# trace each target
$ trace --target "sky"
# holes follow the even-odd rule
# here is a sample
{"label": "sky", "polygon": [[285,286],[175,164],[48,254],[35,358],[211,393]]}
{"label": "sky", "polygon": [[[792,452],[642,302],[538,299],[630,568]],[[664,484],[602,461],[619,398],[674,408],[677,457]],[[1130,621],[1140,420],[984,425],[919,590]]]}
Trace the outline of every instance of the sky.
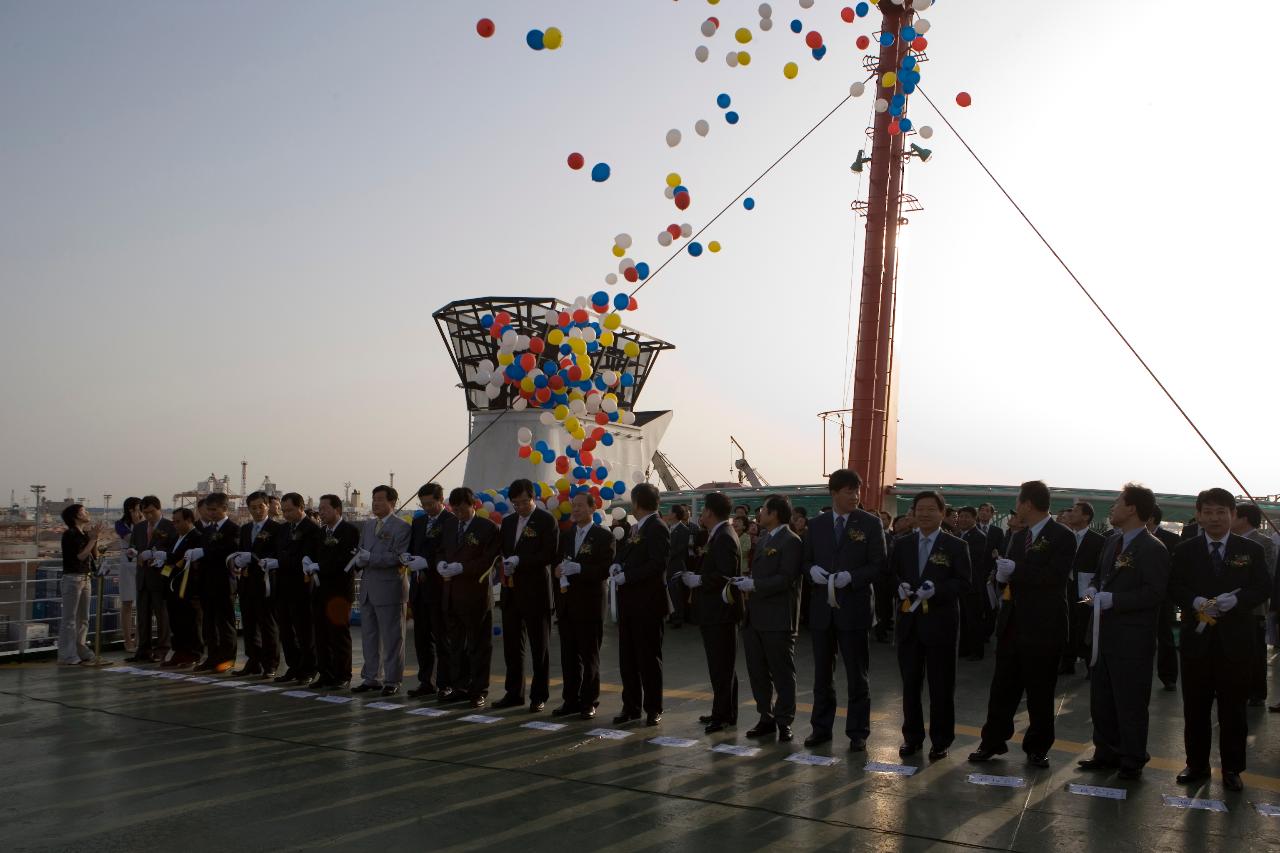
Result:
{"label": "sky", "polygon": [[[704,225],[865,77],[854,38],[878,27],[840,21],[841,2],[773,2],[774,29],[760,33],[755,2],[404,2],[0,2],[0,357],[4,357],[0,489],[46,484],[52,497],[176,493],[211,473],[264,477],[309,496],[386,481],[415,487],[467,442],[468,415],[430,312],[452,300],[491,295],[577,297],[604,287],[614,234],[632,234],[631,256],[655,267],[670,255],[654,238],[671,221]],[[1254,494],[1280,493],[1280,463],[1268,432],[1280,409],[1272,374],[1278,308],[1273,206],[1280,183],[1268,147],[1278,121],[1268,106],[1278,73],[1255,39],[1280,24],[1280,8],[1256,3],[1233,31],[1208,14],[1171,14],[1167,2],[937,0],[921,84],[1046,235]],[[1009,483],[1040,477],[1057,487],[1117,488],[1128,479],[1180,494],[1230,482],[1221,467],[931,108],[916,96],[908,115],[935,128],[930,163],[909,165],[906,189],[925,204],[903,230],[895,358],[899,382],[899,477],[908,482]],[[676,411],[661,449],[695,482],[731,479],[731,434],[771,484],[818,483],[824,472],[820,412],[849,405],[849,362],[863,234],[850,203],[867,189],[849,169],[872,115],[870,94],[848,102],[753,189],[754,211],[732,207],[703,235],[724,250],[676,258],[642,290],[631,324],[678,347],[658,360],[639,407]],[[817,63],[786,25],[794,16],[823,33],[830,51]],[[752,28],[751,65],[732,69],[723,60],[737,26]],[[694,200],[682,215],[661,194],[667,172],[680,172]],[[559,51],[530,51],[524,32],[554,25],[565,33]],[[613,167],[605,184],[565,166],[571,150]],[[742,120],[730,127],[714,99],[724,91]],[[711,40],[698,31],[708,13],[724,24]],[[498,26],[487,41],[474,32],[482,14]],[[439,478],[459,485],[461,460]],[[670,127],[683,130],[678,148],[663,141]],[[780,72],[787,60],[801,66],[795,81]],[[828,469],[840,450],[827,435]]]}

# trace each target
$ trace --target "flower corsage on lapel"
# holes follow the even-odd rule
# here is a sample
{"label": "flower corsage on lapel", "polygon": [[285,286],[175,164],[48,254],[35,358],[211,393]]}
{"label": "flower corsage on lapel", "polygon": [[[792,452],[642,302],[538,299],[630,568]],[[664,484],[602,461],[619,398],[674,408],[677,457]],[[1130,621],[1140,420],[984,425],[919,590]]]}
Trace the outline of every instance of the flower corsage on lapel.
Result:
{"label": "flower corsage on lapel", "polygon": [[951,566],[951,559],[946,553],[936,553],[929,556],[927,563],[936,566],[943,568],[947,568]]}
{"label": "flower corsage on lapel", "polygon": [[862,530],[855,527],[850,529],[847,534],[847,538],[851,541],[856,542],[866,542],[866,535]]}

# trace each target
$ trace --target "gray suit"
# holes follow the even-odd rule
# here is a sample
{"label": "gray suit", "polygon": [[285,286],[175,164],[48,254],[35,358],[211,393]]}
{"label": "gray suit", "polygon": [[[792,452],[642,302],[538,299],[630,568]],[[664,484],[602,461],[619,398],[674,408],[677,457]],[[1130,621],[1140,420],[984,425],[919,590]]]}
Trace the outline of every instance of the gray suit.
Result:
{"label": "gray suit", "polygon": [[[796,706],[795,642],[798,628],[800,578],[803,549],[802,540],[786,525],[758,539],[751,573],[755,589],[747,596],[746,615],[741,634],[751,687],[762,722],[767,726],[773,722],[790,727],[794,719]],[[773,703],[773,690],[777,689],[777,703]]]}
{"label": "gray suit", "polygon": [[398,685],[403,679],[404,658],[405,605],[408,597],[409,581],[399,562],[399,556],[408,551],[412,526],[391,513],[380,524],[377,518],[367,519],[361,526],[359,548],[371,552],[369,561],[362,571],[360,603],[363,662],[361,673],[362,682],[367,685]]}

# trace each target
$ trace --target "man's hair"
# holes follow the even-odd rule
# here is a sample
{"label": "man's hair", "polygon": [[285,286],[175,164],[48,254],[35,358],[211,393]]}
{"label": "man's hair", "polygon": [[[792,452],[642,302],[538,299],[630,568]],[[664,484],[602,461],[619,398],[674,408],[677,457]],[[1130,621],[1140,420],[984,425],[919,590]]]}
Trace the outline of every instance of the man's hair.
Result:
{"label": "man's hair", "polygon": [[149,495],[142,498],[140,503],[140,507],[143,511],[149,508],[161,509],[162,507],[160,500],[156,495]]}
{"label": "man's hair", "polygon": [[1159,504],[1155,504],[1152,509],[1151,519],[1158,527],[1161,523],[1163,518],[1163,511]]}
{"label": "man's hair", "polygon": [[1261,526],[1262,521],[1260,509],[1256,504],[1248,502],[1242,502],[1236,506],[1237,515],[1245,519],[1251,527],[1257,528]]}
{"label": "man's hair", "polygon": [[205,506],[212,509],[226,509],[228,502],[226,494],[222,492],[212,492],[205,499]]}
{"label": "man's hair", "polygon": [[641,483],[634,487],[632,494],[633,503],[638,508],[648,511],[656,511],[658,506],[660,494],[657,488],[649,483]]}
{"label": "man's hair", "polygon": [[207,496],[202,496],[197,499],[196,505],[197,509],[198,509],[206,505],[208,498]]}
{"label": "man's hair", "polygon": [[520,478],[511,482],[508,488],[508,499],[513,500],[519,497],[526,496],[532,499],[535,495],[534,487],[530,479]]}
{"label": "man's hair", "polygon": [[1092,522],[1095,516],[1095,511],[1093,506],[1089,501],[1079,500],[1075,502],[1074,506],[1084,514],[1088,518],[1089,522]]}
{"label": "man's hair", "polygon": [[475,496],[473,491],[469,487],[461,486],[452,489],[449,495],[448,502],[450,506],[470,505],[474,504]]}
{"label": "man's hair", "polygon": [[688,520],[689,513],[688,508],[681,504],[676,504],[672,506],[672,513],[676,520],[682,522]]}
{"label": "man's hair", "polygon": [[808,512],[806,508],[801,506],[796,506],[798,507],[793,507],[792,512],[794,516],[802,517],[803,518],[808,519]]}
{"label": "man's hair", "polygon": [[731,510],[731,502],[722,492],[712,492],[705,497],[704,504],[706,509],[717,519],[723,521],[729,517]]}
{"label": "man's hair", "polygon": [[994,515],[995,511],[995,508],[993,504],[989,502],[983,502],[978,505],[978,509],[982,509],[984,507],[988,508]]}
{"label": "man's hair", "polygon": [[340,512],[343,508],[343,500],[335,494],[324,494],[318,499],[322,502],[327,502],[332,509]]}
{"label": "man's hair", "polygon": [[257,501],[262,501],[269,504],[269,498],[266,492],[259,490],[251,493],[246,500],[246,505],[251,505]]}
{"label": "man's hair", "polygon": [[174,520],[181,519],[190,523],[194,523],[195,519],[195,513],[189,507],[179,507],[173,511],[172,515]]}
{"label": "man's hair", "polygon": [[443,501],[443,489],[441,485],[432,481],[421,486],[417,492],[418,498],[427,497],[433,497],[438,501]]}
{"label": "man's hair", "polygon": [[779,524],[785,525],[790,523],[792,516],[792,508],[789,500],[784,496],[775,494],[767,497],[763,505],[766,510],[774,514]]}
{"label": "man's hair", "polygon": [[977,509],[972,506],[964,506],[957,509],[957,514],[960,515],[966,514],[974,518],[977,518]]}
{"label": "man's hair", "polygon": [[1216,487],[1201,491],[1197,496],[1196,507],[1197,512],[1208,506],[1216,506],[1225,507],[1233,511],[1237,508],[1234,496],[1226,489]]}
{"label": "man's hair", "polygon": [[846,468],[840,468],[830,474],[828,485],[829,492],[833,493],[846,488],[858,489],[861,485],[861,479],[857,472]]}
{"label": "man's hair", "polygon": [[69,527],[73,526],[80,511],[83,507],[82,504],[77,503],[69,505],[62,510],[61,517],[64,523]]}
{"label": "man's hair", "polygon": [[1128,483],[1122,488],[1121,497],[1125,504],[1134,508],[1139,519],[1145,524],[1151,517],[1156,508],[1154,493],[1149,488],[1133,483]]}
{"label": "man's hair", "polygon": [[1020,486],[1017,501],[1030,503],[1035,510],[1042,512],[1048,512],[1050,508],[1050,494],[1049,487],[1041,480],[1023,482]]}
{"label": "man's hair", "polygon": [[290,492],[283,495],[281,498],[282,503],[286,502],[295,507],[302,508],[304,504],[304,498],[298,493],[294,492]]}
{"label": "man's hair", "polygon": [[912,502],[913,511],[919,503],[924,500],[934,500],[940,511],[945,512],[947,508],[945,501],[941,494],[935,490],[926,490],[915,495]]}
{"label": "man's hair", "polygon": [[387,501],[394,504],[398,501],[398,493],[396,489],[389,485],[379,485],[372,490],[371,496],[377,496],[381,491]]}

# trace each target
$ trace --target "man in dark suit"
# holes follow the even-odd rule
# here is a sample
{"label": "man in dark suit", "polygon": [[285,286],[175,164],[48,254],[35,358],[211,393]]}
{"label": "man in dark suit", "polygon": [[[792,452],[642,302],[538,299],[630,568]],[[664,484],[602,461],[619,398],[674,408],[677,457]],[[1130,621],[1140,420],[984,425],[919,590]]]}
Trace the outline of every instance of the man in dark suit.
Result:
{"label": "man in dark suit", "polygon": [[1235,516],[1235,499],[1227,489],[1213,488],[1200,492],[1196,504],[1197,520],[1202,536],[1184,541],[1174,550],[1170,588],[1175,603],[1181,610],[1180,648],[1187,766],[1177,777],[1178,784],[1189,784],[1209,779],[1213,705],[1216,700],[1223,785],[1232,792],[1244,789],[1240,775],[1246,768],[1247,712],[1254,625],[1252,610],[1267,599],[1268,587],[1264,553],[1259,544],[1229,532]]}
{"label": "man in dark suit", "polygon": [[534,486],[529,479],[517,479],[509,485],[507,497],[515,511],[502,519],[503,577],[499,603],[502,611],[504,660],[506,665],[505,696],[493,705],[497,708],[515,707],[524,704],[524,652],[526,635],[528,639],[532,670],[529,698],[531,714],[542,711],[549,696],[549,651],[552,604],[551,569],[557,560],[558,538],[557,524],[551,514],[534,504]]}
{"label": "man in dark suit", "polygon": [[485,708],[489,686],[492,651],[493,579],[497,577],[501,558],[501,535],[497,526],[487,519],[475,517],[475,495],[469,487],[457,487],[449,493],[449,506],[456,519],[455,534],[441,543],[436,569],[442,580],[442,606],[448,626],[450,655],[453,666],[450,682],[453,689],[439,692],[440,702],[469,701],[472,708]]}
{"label": "man in dark suit", "polygon": [[[1171,596],[1167,593],[1160,607],[1157,631],[1157,653],[1156,672],[1166,692],[1173,692],[1176,688],[1179,672],[1178,653],[1173,634],[1173,629],[1175,622],[1175,606]],[[1162,510],[1157,503],[1147,523],[1147,530],[1161,542],[1171,556],[1182,540],[1177,534],[1160,526],[1162,519]]]}
{"label": "man in dark suit", "polygon": [[917,531],[896,541],[892,569],[899,606],[896,635],[899,667],[903,683],[904,741],[898,752],[904,758],[919,752],[926,735],[921,695],[927,677],[930,702],[929,716],[930,760],[945,758],[955,735],[955,695],[957,652],[961,602],[970,585],[972,574],[970,549],[964,540],[941,529],[946,504],[938,491],[924,491],[912,499]]}
{"label": "man in dark suit", "polygon": [[451,688],[451,659],[448,646],[448,635],[441,605],[443,580],[435,569],[442,542],[456,537],[456,517],[445,507],[443,487],[436,483],[426,483],[417,492],[424,513],[413,520],[408,552],[400,560],[411,572],[410,606],[413,614],[415,651],[418,665],[418,687],[408,691],[408,695],[415,698],[430,695]]}
{"label": "man in dark suit", "polygon": [[343,519],[343,499],[333,494],[324,494],[319,501],[321,539],[314,568],[307,566],[313,588],[313,622],[315,630],[318,677],[313,686],[319,689],[345,689],[352,679],[352,643],[350,629],[350,617],[355,595],[355,572],[351,562],[360,545],[360,529]]}
{"label": "man in dark suit", "polygon": [[165,668],[185,667],[199,662],[203,649],[200,630],[200,611],[194,588],[190,583],[191,560],[187,555],[195,553],[198,558],[201,536],[195,525],[195,514],[190,508],[182,507],[174,510],[172,519],[177,536],[167,555],[162,573],[167,582],[167,603],[172,637],[173,655],[161,665]]}
{"label": "man in dark suit", "polygon": [[[997,556],[1005,554],[1008,542],[1006,531],[994,523],[995,509],[993,504],[985,502],[978,505],[978,529],[987,540],[982,562],[974,564],[975,582],[979,579],[984,587],[995,573],[995,560]],[[990,597],[985,615],[984,649],[987,641],[994,635],[997,613],[997,609],[990,606]]]}
{"label": "man in dark suit", "polygon": [[706,496],[699,523],[709,534],[704,558],[696,571],[687,571],[683,577],[684,584],[692,590],[694,619],[700,627],[713,695],[711,714],[700,718],[708,735],[731,725],[736,725],[738,685],[736,673],[736,629],[742,614],[742,599],[731,581],[738,576],[739,558],[738,538],[729,522],[731,502],[723,493],[713,492]]}
{"label": "man in dark suit", "polygon": [[672,601],[673,611],[670,618],[670,622],[673,628],[681,628],[686,617],[686,601],[688,597],[682,578],[685,570],[693,532],[688,520],[688,508],[680,504],[671,507],[670,541],[667,571],[666,575],[669,595]]}
{"label": "man in dark suit", "polygon": [[990,690],[988,712],[979,749],[969,756],[969,761],[982,763],[1007,752],[1007,743],[1014,731],[1013,720],[1025,692],[1029,722],[1022,745],[1031,766],[1049,767],[1048,752],[1055,741],[1054,696],[1061,655],[1069,638],[1066,586],[1077,544],[1070,530],[1049,517],[1050,489],[1040,480],[1021,484],[1016,507],[1019,531],[1012,535],[1007,557],[996,560],[996,579],[1003,587],[997,625],[996,666]]}
{"label": "man in dark suit", "polygon": [[990,605],[986,588],[986,575],[981,568],[991,559],[987,539],[978,526],[978,510],[971,506],[963,506],[957,512],[957,528],[959,537],[964,541],[969,553],[970,576],[967,580],[967,586],[960,599],[960,610],[961,622],[958,652],[960,660],[977,661],[984,659],[986,632]]}
{"label": "man in dark suit", "polygon": [[232,574],[227,562],[235,552],[239,541],[239,526],[227,518],[227,496],[223,493],[211,493],[206,498],[206,509],[209,519],[202,533],[202,557],[197,561],[195,577],[191,581],[196,583],[202,612],[206,660],[194,668],[195,672],[209,671],[221,674],[233,669],[237,655],[237,645]]}
{"label": "man in dark suit", "polygon": [[279,645],[278,630],[271,601],[273,576],[278,567],[277,553],[281,532],[279,524],[268,517],[269,497],[264,491],[251,493],[247,500],[251,521],[241,527],[238,550],[232,561],[237,577],[237,589],[247,661],[243,667],[232,674],[238,676],[258,675],[264,678],[275,678],[279,660]]}
{"label": "man in dark suit", "polygon": [[659,491],[651,484],[641,483],[632,490],[633,513],[637,521],[619,552],[618,561],[610,566],[610,583],[614,586],[618,613],[620,672],[623,685],[621,713],[614,717],[614,725],[639,720],[642,708],[646,715],[646,725],[655,726],[661,721],[663,709],[662,645],[665,620],[671,608],[665,582],[665,571],[669,561],[670,532],[658,515]]}
{"label": "man in dark suit", "polygon": [[1105,540],[1102,535],[1091,529],[1095,514],[1092,504],[1086,501],[1076,501],[1065,514],[1066,526],[1073,532],[1077,543],[1066,592],[1070,610],[1070,632],[1067,650],[1063,656],[1059,671],[1059,675],[1074,675],[1076,658],[1089,662],[1091,653],[1086,641],[1086,633],[1090,620],[1091,606],[1079,603],[1086,589],[1092,586]]}
{"label": "man in dark suit", "polygon": [[556,609],[560,641],[563,685],[563,704],[552,712],[557,717],[577,713],[584,719],[595,718],[600,691],[599,656],[603,637],[605,598],[610,566],[614,558],[614,539],[606,529],[594,523],[594,502],[591,493],[584,488],[571,499],[572,528],[560,537],[560,561],[555,571],[557,582]]}
{"label": "man in dark suit", "polygon": [[746,612],[741,634],[751,687],[760,717],[756,725],[746,733],[749,738],[767,737],[776,732],[779,742],[790,742],[796,709],[795,643],[798,630],[800,582],[803,542],[788,526],[791,516],[790,502],[784,497],[771,494],[761,508],[759,522],[763,531],[758,540],[750,576],[738,580],[735,585],[745,598]]}
{"label": "man in dark suit", "polygon": [[[1170,556],[1163,544],[1146,530],[1156,502],[1150,489],[1127,483],[1111,509],[1108,521],[1121,533],[1109,539],[1084,596],[1088,599],[1091,663],[1090,707],[1093,724],[1094,756],[1078,763],[1085,770],[1119,769],[1120,779],[1132,780],[1139,778],[1147,761],[1148,711],[1160,605],[1167,597]],[[1094,630],[1098,639],[1096,648],[1091,645]]]}
{"label": "man in dark suit", "polygon": [[812,731],[804,745],[809,748],[831,740],[837,702],[834,683],[837,648],[843,661],[848,684],[846,733],[850,739],[849,751],[863,751],[870,733],[869,640],[873,617],[872,583],[887,569],[883,527],[878,517],[857,508],[861,481],[857,472],[841,468],[830,475],[828,485],[833,507],[809,524],[809,535],[802,564],[812,581],[810,617],[815,669],[814,699],[811,720]]}
{"label": "man in dark suit", "polygon": [[[1232,533],[1255,542],[1264,549],[1264,565],[1268,574],[1267,582],[1268,594],[1273,586],[1277,547],[1270,535],[1259,529],[1262,523],[1261,511],[1255,502],[1243,502],[1237,505],[1236,517],[1232,527]],[[1251,666],[1251,683],[1248,704],[1254,707],[1263,707],[1267,696],[1269,673],[1267,646],[1267,622],[1268,608],[1265,603],[1255,608],[1254,654]]]}
{"label": "man in dark suit", "polygon": [[278,562],[271,601],[273,605],[286,667],[285,673],[275,679],[277,683],[295,682],[308,686],[317,674],[315,632],[312,608],[312,587],[304,570],[304,560],[310,565],[318,565],[319,550],[323,535],[319,525],[307,518],[302,496],[294,491],[282,496],[281,511],[284,520],[279,529],[276,558]]}
{"label": "man in dark suit", "polygon": [[[163,518],[159,497],[150,495],[143,498],[140,505],[144,518],[143,522],[135,524],[131,532],[131,550],[136,556],[138,635],[139,639],[136,654],[125,660],[143,662],[162,662],[171,647],[170,621],[167,606],[168,581],[163,572],[168,553],[178,536],[172,522]],[[151,637],[153,618],[156,626],[156,638]]]}

